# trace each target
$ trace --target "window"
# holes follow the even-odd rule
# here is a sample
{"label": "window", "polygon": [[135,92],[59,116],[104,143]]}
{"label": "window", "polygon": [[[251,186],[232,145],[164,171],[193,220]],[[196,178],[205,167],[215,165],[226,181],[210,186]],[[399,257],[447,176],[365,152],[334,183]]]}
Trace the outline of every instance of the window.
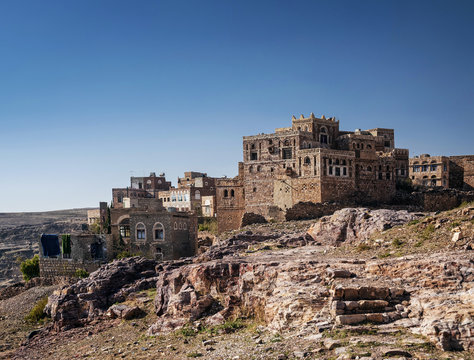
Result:
{"label": "window", "polygon": [[180,193],[178,196],[178,201],[182,201],[182,196]]}
{"label": "window", "polygon": [[428,165],[422,165],[422,172],[427,172],[428,170]]}
{"label": "window", "polygon": [[130,236],[130,226],[129,219],[124,219],[119,225],[119,229],[120,235],[124,238],[129,238]]}
{"label": "window", "polygon": [[367,144],[367,149],[372,149],[372,146],[369,144]]}
{"label": "window", "polygon": [[389,180],[390,180],[390,174],[388,171],[386,174],[386,179]]}
{"label": "window", "polygon": [[345,167],[343,167],[343,176],[347,176],[347,168]]}
{"label": "window", "polygon": [[292,149],[290,148],[284,148],[283,151],[282,155],[283,159],[291,159],[292,157]]}
{"label": "window", "polygon": [[333,167],[331,166],[330,165],[328,171],[329,169],[329,175],[332,175],[333,173]]}
{"label": "window", "polygon": [[138,223],[136,226],[136,239],[139,240],[145,240],[146,238],[146,232],[145,225],[142,223]]}
{"label": "window", "polygon": [[159,241],[165,240],[164,239],[164,229],[162,224],[160,223],[155,223],[153,229],[154,236],[154,240]]}
{"label": "window", "polygon": [[335,167],[335,176],[340,176],[340,168],[339,167]]}
{"label": "window", "polygon": [[249,173],[252,173],[253,171],[253,166],[249,166]]}
{"label": "window", "polygon": [[195,195],[195,199],[198,200],[201,198],[200,193],[200,191],[198,190],[196,190]]}
{"label": "window", "polygon": [[379,171],[378,178],[379,180],[383,180],[383,174],[380,172]]}
{"label": "window", "polygon": [[257,172],[260,172],[261,171],[261,167],[259,164],[257,167]]}
{"label": "window", "polygon": [[230,196],[233,197],[235,196],[235,193],[233,189],[231,189]]}
{"label": "window", "polygon": [[174,230],[177,230],[178,229],[178,225],[177,222],[174,222]]}
{"label": "window", "polygon": [[311,163],[311,161],[309,157],[305,157],[304,162],[305,165],[310,165]]}
{"label": "window", "polygon": [[257,190],[257,188],[255,186],[253,189],[254,194]]}
{"label": "window", "polygon": [[390,147],[390,141],[385,141],[384,143],[384,147]]}
{"label": "window", "polygon": [[224,197],[227,198],[228,196],[228,191],[226,188],[224,191]]}
{"label": "window", "polygon": [[371,166],[368,166],[367,169],[367,171],[372,171],[372,170]]}
{"label": "window", "polygon": [[437,165],[431,165],[430,168],[431,171],[436,171],[437,169]]}
{"label": "window", "polygon": [[328,138],[326,134],[321,134],[320,137],[320,143],[325,144],[329,143],[328,142]]}
{"label": "window", "polygon": [[251,160],[253,161],[258,160],[258,154],[255,152],[251,152],[250,156],[250,160]]}
{"label": "window", "polygon": [[447,171],[447,166],[448,165],[444,164],[444,171]]}

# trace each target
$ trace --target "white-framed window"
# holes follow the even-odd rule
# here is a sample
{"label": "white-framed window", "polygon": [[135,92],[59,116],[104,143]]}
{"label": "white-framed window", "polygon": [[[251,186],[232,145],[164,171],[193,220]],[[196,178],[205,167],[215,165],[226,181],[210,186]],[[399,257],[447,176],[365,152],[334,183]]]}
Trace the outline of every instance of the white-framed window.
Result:
{"label": "white-framed window", "polygon": [[163,241],[165,238],[164,228],[162,224],[158,222],[154,224],[153,228],[154,240],[157,241]]}
{"label": "white-framed window", "polygon": [[146,240],[146,228],[144,224],[142,223],[138,223],[136,226],[136,239],[138,240],[142,240],[142,241]]}
{"label": "white-framed window", "polygon": [[201,198],[200,191],[198,190],[196,190],[195,195],[195,199],[198,200]]}

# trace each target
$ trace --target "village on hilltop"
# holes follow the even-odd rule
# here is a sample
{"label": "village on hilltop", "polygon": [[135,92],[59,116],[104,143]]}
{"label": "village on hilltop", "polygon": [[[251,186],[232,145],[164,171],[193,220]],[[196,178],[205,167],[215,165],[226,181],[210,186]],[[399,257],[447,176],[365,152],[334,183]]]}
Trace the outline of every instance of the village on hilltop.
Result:
{"label": "village on hilltop", "polygon": [[[408,149],[395,148],[394,129],[377,128],[366,130],[344,131],[339,128],[339,120],[333,117],[316,117],[312,112],[309,117],[292,117],[290,127],[275,129],[274,133],[243,136],[243,161],[238,163],[238,175],[233,178],[213,178],[202,172],[188,171],[179,179],[177,187],[173,187],[163,174],[152,173],[143,177],[131,177],[129,186],[112,189],[112,203],[100,202],[99,209],[88,211],[88,225],[96,231],[62,236],[62,247],[58,238],[42,236],[40,250],[40,270],[43,277],[68,276],[79,269],[96,270],[101,263],[114,259],[118,253],[138,254],[161,261],[193,256],[198,252],[198,223],[204,219],[216,219],[218,233],[240,229],[244,215],[248,214],[266,221],[283,221],[288,210],[301,203],[328,204],[392,204],[397,198],[397,189],[417,187],[419,191],[438,189],[435,193],[426,192],[425,197],[435,197],[437,202],[443,201],[442,189],[454,189],[469,191],[474,189],[474,155],[458,156],[432,156],[425,154],[410,158]],[[449,200],[453,196],[448,193],[444,197]]]}

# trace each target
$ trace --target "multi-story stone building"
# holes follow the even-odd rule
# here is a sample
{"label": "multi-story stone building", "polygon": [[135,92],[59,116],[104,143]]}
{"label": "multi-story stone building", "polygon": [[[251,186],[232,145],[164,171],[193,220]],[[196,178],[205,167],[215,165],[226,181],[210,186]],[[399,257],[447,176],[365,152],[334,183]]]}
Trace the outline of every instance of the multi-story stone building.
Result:
{"label": "multi-story stone building", "polygon": [[[334,118],[316,118],[312,112],[309,117],[292,118],[291,127],[276,129],[274,133],[243,137],[243,157],[242,174],[231,180],[218,181],[217,205],[218,211],[224,211],[234,219],[242,212],[242,200],[225,199],[224,190],[242,187],[242,191],[237,192],[243,196],[243,207],[246,212],[252,212],[270,218],[302,201],[322,202],[344,200],[357,193],[375,201],[389,201],[394,194],[397,180],[408,178],[408,150],[395,148],[394,130],[378,128],[367,130],[343,131],[339,130],[339,121]],[[234,208],[234,217],[229,212]],[[221,230],[230,228],[222,225]],[[238,227],[234,221],[232,227]]]}
{"label": "multi-story stone building", "polygon": [[409,177],[414,185],[418,185],[434,187],[443,187],[447,188],[450,187],[449,182],[449,170],[450,162],[448,157],[442,156],[431,156],[428,154],[423,154],[409,159]]}
{"label": "multi-story stone building", "polygon": [[161,174],[158,176],[153,172],[147,177],[130,177],[130,187],[122,188],[116,188],[112,189],[112,207],[116,208],[120,208],[124,207],[124,199],[127,198],[125,206],[129,204],[133,205],[136,201],[134,200],[145,198],[158,198],[158,192],[161,191],[171,189],[171,182],[166,181],[165,174]]}
{"label": "multi-story stone building", "polygon": [[184,177],[182,178],[178,178],[178,188],[172,188],[166,191],[160,191],[158,196],[163,201],[163,206],[169,209],[174,208],[180,211],[194,211],[197,215],[212,216],[204,213],[204,206],[206,211],[210,211],[210,205],[215,203],[216,186],[215,184],[216,178],[208,177],[206,173],[194,172],[185,172]]}
{"label": "multi-story stone building", "polygon": [[410,159],[409,176],[414,185],[419,185],[429,187],[435,187],[456,188],[462,190],[474,190],[474,155],[448,156],[431,156],[428,154],[423,154]]}
{"label": "multi-story stone building", "polygon": [[171,260],[194,255],[196,253],[197,235],[197,218],[194,214],[187,212],[169,211],[163,207],[160,200],[153,198],[138,199],[136,206],[127,208],[115,208],[111,209],[111,236],[115,248],[119,248],[124,245],[126,249],[131,253],[137,253],[160,260]]}

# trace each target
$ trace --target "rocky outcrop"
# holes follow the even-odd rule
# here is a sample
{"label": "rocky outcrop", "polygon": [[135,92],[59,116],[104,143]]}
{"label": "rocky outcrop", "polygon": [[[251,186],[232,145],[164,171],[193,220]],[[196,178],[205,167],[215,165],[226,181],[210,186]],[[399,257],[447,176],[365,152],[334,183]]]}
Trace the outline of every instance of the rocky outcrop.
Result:
{"label": "rocky outcrop", "polygon": [[128,294],[138,291],[148,289],[155,286],[157,280],[155,270],[156,262],[152,260],[136,257],[113,261],[102,267],[85,279],[56,291],[49,299],[45,311],[52,319],[57,330],[71,328],[103,315],[108,308],[114,303],[124,301]]}
{"label": "rocky outcrop", "polygon": [[241,227],[243,227],[254,224],[262,224],[267,223],[267,221],[264,216],[254,213],[249,213],[245,212],[242,218]]}
{"label": "rocky outcrop", "polygon": [[374,232],[386,230],[398,225],[402,225],[412,220],[419,218],[421,214],[410,213],[404,210],[390,210],[386,209],[372,210],[365,208],[347,208],[336,211],[333,215],[323,217],[308,230],[308,234],[316,241],[336,246],[344,242],[350,242],[364,240],[368,239]]}

